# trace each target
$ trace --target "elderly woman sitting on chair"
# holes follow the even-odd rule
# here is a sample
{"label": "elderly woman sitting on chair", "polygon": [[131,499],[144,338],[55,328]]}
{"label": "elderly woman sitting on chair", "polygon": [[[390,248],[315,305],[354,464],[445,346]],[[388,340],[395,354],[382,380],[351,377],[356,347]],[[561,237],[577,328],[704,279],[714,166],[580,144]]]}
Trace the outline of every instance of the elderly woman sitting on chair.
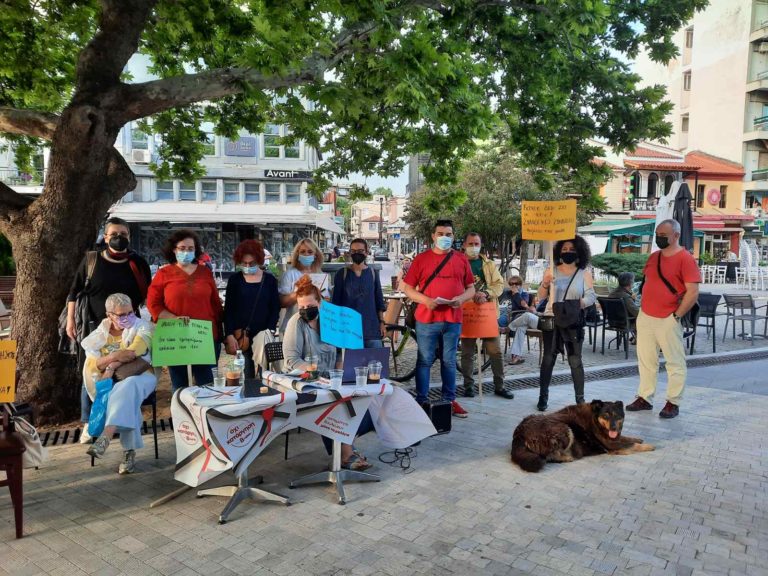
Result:
{"label": "elderly woman sitting on chair", "polygon": [[143,446],[140,428],[142,421],[141,404],[156,388],[156,378],[150,364],[151,360],[150,354],[153,324],[135,316],[130,298],[126,294],[116,293],[107,297],[105,305],[107,316],[94,331],[81,342],[87,356],[82,373],[86,388],[92,400],[95,396],[95,382],[110,377],[116,382],[108,399],[104,431],[86,453],[100,459],[104,454],[115,432],[120,433],[120,441],[124,451],[124,458],[118,469],[118,474],[131,474],[135,468],[135,450]]}

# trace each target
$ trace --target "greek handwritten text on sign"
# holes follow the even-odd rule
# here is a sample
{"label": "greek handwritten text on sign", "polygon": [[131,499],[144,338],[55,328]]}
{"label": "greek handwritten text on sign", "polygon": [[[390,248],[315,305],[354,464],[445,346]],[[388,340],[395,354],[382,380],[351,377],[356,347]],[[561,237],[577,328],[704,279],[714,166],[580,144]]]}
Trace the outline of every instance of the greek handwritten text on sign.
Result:
{"label": "greek handwritten text on sign", "polygon": [[15,397],[16,377],[16,357],[17,345],[16,341],[10,340],[0,341],[0,403],[10,402],[14,402]]}
{"label": "greek handwritten text on sign", "polygon": [[152,361],[154,366],[167,366],[203,364],[215,364],[215,358],[212,334],[212,325],[211,321],[191,320],[186,325],[183,320],[173,319],[161,319],[158,323],[153,339],[153,346]]}
{"label": "greek handwritten text on sign", "polygon": [[567,200],[563,201],[522,201],[522,237],[526,240],[565,240],[574,238],[576,234],[576,200]]}

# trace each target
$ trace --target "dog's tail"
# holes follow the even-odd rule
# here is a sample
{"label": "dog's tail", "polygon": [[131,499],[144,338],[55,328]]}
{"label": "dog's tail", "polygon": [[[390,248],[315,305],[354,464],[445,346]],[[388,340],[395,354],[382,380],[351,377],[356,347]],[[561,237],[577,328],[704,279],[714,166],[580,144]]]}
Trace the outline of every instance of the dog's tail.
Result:
{"label": "dog's tail", "polygon": [[511,455],[512,461],[519,465],[524,471],[536,473],[540,471],[543,467],[546,461],[541,456],[530,450],[520,438],[514,437],[512,444]]}

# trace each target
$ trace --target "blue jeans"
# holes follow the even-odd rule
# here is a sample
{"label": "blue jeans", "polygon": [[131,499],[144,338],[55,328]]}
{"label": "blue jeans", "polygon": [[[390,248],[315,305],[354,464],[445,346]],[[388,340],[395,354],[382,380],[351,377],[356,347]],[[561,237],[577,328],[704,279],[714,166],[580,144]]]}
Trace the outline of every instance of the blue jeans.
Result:
{"label": "blue jeans", "polygon": [[[172,385],[173,392],[181,388],[185,388],[189,386],[188,374],[186,365],[180,366],[169,366],[168,369]],[[197,385],[208,384],[212,384],[213,381],[212,368],[216,367],[216,364],[212,365],[192,365],[192,374]],[[217,364],[220,355],[221,345],[214,341],[215,356]]]}
{"label": "blue jeans", "polygon": [[84,383],[81,388],[81,423],[88,423],[92,404],[92,402],[88,394]]}
{"label": "blue jeans", "polygon": [[364,348],[383,348],[384,346],[382,341],[379,337],[379,339],[376,339],[364,340]]}
{"label": "blue jeans", "polygon": [[436,358],[436,352],[439,346],[441,353],[441,359],[442,400],[455,401],[456,381],[456,358],[457,348],[461,331],[461,324],[448,322],[426,323],[416,322],[416,331],[418,347],[417,365],[415,374],[417,395],[416,400],[420,405],[428,400],[430,374],[431,368]]}

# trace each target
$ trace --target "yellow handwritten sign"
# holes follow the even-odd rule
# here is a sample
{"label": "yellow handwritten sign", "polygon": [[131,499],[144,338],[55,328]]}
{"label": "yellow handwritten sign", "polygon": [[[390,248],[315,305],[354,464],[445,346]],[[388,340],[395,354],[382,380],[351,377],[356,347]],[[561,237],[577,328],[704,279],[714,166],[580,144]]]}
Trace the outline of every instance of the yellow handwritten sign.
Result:
{"label": "yellow handwritten sign", "polygon": [[563,201],[522,201],[522,237],[526,240],[565,240],[574,238],[576,234],[576,216],[577,204],[576,200],[567,200]]}
{"label": "yellow handwritten sign", "polygon": [[461,338],[489,338],[499,336],[499,328],[497,318],[497,313],[496,304],[492,302],[488,302],[481,304],[477,304],[470,300],[462,306],[463,319],[461,329]]}
{"label": "yellow handwritten sign", "polygon": [[13,402],[15,398],[16,378],[16,359],[17,345],[16,341],[8,340],[0,341],[0,403]]}

